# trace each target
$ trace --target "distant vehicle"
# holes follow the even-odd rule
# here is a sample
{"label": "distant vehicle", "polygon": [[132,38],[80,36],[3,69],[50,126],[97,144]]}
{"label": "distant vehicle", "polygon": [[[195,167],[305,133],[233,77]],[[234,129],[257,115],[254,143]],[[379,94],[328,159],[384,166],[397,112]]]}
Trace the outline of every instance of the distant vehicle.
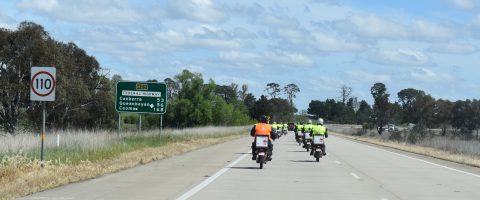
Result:
{"label": "distant vehicle", "polygon": [[288,131],[294,131],[295,127],[295,124],[293,123],[288,123],[287,126]]}
{"label": "distant vehicle", "polygon": [[388,125],[384,127],[384,131],[385,130],[389,132],[398,131],[398,128],[393,124],[388,124]]}

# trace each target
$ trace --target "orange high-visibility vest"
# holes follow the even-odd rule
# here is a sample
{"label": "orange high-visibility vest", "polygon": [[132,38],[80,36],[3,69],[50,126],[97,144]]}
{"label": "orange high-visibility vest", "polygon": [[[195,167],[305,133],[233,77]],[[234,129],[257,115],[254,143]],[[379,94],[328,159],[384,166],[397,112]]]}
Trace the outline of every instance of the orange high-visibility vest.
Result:
{"label": "orange high-visibility vest", "polygon": [[268,136],[270,140],[271,139],[271,135],[272,127],[268,124],[264,123],[260,123],[255,126],[255,136],[259,135],[262,136]]}

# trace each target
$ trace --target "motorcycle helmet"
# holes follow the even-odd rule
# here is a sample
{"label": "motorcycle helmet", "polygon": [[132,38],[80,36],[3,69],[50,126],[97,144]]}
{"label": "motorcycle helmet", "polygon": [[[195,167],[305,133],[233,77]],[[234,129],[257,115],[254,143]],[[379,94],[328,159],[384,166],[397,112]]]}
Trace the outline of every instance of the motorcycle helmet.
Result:
{"label": "motorcycle helmet", "polygon": [[324,120],[321,118],[318,119],[318,124],[323,125],[324,124]]}
{"label": "motorcycle helmet", "polygon": [[260,122],[265,123],[269,122],[268,121],[266,115],[262,115],[260,118]]}

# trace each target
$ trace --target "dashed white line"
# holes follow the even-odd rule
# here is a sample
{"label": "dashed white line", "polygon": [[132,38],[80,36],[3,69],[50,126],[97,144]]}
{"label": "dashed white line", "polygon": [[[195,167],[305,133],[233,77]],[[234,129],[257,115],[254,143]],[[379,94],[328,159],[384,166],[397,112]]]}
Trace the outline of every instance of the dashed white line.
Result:
{"label": "dashed white line", "polygon": [[335,161],[336,164],[341,165],[341,162],[339,161]]}
{"label": "dashed white line", "polygon": [[351,174],[355,179],[360,180],[360,177],[354,173],[352,172]]}
{"label": "dashed white line", "polygon": [[236,160],[232,162],[228,165],[217,172],[216,173],[205,180],[198,185],[193,188],[176,199],[177,200],[185,200],[191,197],[195,194],[200,191],[226,172],[232,167],[238,163],[242,160],[247,156],[248,156],[250,152],[248,152],[248,153],[241,156]]}
{"label": "dashed white line", "polygon": [[389,200],[387,198],[383,198],[380,200]]}

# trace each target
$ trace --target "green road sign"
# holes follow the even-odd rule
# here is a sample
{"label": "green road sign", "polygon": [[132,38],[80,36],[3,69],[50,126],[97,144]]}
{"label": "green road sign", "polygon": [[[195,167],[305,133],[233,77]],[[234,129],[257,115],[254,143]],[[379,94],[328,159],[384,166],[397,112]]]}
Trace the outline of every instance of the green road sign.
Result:
{"label": "green road sign", "polygon": [[116,88],[116,111],[119,112],[145,113],[154,114],[165,114],[167,107],[167,91],[165,83],[147,82],[129,82],[123,81],[117,83]]}

